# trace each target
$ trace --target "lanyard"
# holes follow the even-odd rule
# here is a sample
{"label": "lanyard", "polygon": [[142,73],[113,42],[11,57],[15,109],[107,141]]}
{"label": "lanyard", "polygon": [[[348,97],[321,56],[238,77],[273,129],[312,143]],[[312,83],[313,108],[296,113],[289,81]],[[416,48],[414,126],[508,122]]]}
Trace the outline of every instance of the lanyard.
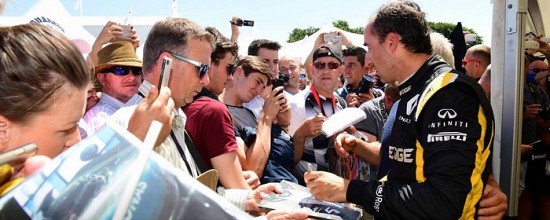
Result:
{"label": "lanyard", "polygon": [[[319,95],[314,87],[315,86],[310,86],[310,89],[313,96],[317,104],[321,109],[321,110],[325,117],[328,117],[320,100]],[[336,102],[335,98],[333,94],[331,94],[332,101],[333,115],[335,112],[336,106]]]}

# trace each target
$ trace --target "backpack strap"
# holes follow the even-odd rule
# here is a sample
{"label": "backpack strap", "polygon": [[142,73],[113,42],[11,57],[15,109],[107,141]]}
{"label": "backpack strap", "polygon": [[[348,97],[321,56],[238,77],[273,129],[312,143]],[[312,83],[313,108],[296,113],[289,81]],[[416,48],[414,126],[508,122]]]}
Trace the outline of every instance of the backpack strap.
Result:
{"label": "backpack strap", "polygon": [[208,169],[203,159],[200,155],[192,141],[190,137],[186,131],[184,131],[184,135],[186,144],[188,149],[190,152],[193,158],[201,173],[205,173]]}

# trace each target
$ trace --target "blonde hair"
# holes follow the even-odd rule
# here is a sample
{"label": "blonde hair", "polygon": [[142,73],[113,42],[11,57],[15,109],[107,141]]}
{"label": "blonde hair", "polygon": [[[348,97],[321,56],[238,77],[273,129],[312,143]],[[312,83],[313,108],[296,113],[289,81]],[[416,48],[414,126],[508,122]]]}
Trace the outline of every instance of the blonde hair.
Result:
{"label": "blonde hair", "polygon": [[449,42],[449,40],[443,35],[437,32],[431,32],[430,36],[433,52],[438,55],[454,69],[455,67],[454,57],[452,49],[453,49],[453,44]]}

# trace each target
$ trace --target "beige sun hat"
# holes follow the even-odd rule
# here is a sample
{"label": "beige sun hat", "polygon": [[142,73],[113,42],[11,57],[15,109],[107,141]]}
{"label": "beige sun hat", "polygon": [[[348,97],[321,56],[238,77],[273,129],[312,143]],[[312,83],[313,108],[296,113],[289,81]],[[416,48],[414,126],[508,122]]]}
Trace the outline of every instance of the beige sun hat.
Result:
{"label": "beige sun hat", "polygon": [[127,41],[122,41],[118,42],[112,43],[102,48],[98,53],[98,65],[94,67],[95,71],[93,72],[97,73],[104,69],[108,67],[117,65],[119,66],[142,67],[142,61],[138,58],[132,43]]}

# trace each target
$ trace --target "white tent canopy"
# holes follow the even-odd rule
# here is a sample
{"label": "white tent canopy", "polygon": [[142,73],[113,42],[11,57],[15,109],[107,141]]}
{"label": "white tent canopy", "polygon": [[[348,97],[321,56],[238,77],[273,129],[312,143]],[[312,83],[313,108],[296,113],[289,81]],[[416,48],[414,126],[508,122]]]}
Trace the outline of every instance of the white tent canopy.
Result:
{"label": "white tent canopy", "polygon": [[[364,40],[363,35],[349,32],[339,29],[330,25],[325,25],[316,32],[309,36],[307,36],[302,40],[290,43],[282,42],[278,42],[283,46],[279,52],[279,57],[286,55],[295,56],[301,58],[305,60],[313,48],[315,41],[320,34],[323,33],[335,32],[338,31],[344,34],[345,36],[353,45],[362,47]],[[252,28],[250,32],[245,35],[241,34],[239,38],[239,55],[247,55],[248,46],[253,40],[265,38],[258,31],[256,28]],[[270,38],[268,37],[266,39]]]}
{"label": "white tent canopy", "polygon": [[3,17],[0,21],[0,25],[14,25],[23,24],[31,22],[50,26],[57,30],[62,32],[77,45],[84,55],[90,52],[91,46],[95,40],[95,37],[85,30],[82,25],[75,21],[75,20],[66,10],[59,0],[38,0],[27,12],[25,15],[18,17]]}
{"label": "white tent canopy", "polygon": [[290,55],[302,58],[302,60],[305,60],[313,48],[315,41],[321,33],[326,33],[338,31],[344,34],[347,39],[355,46],[362,46],[364,41],[363,35],[349,32],[339,29],[330,25],[325,25],[316,32],[309,36],[307,36],[303,39],[299,41],[291,43],[282,43],[283,46],[279,52],[279,56],[286,55]]}

